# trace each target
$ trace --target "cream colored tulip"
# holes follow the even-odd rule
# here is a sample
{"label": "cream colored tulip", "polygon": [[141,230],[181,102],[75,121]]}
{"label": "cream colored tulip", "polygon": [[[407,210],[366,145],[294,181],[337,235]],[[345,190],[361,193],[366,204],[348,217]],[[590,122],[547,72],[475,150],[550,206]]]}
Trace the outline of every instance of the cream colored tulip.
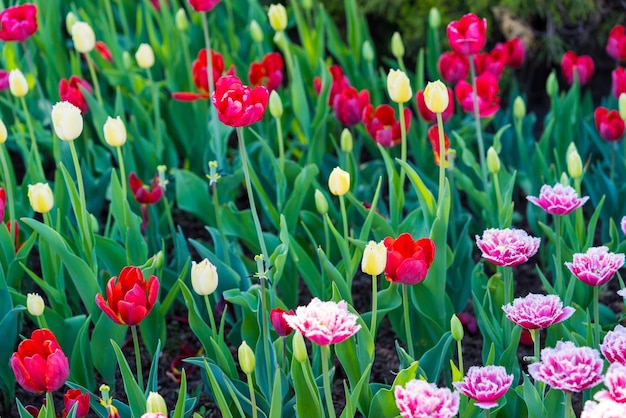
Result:
{"label": "cream colored tulip", "polygon": [[10,71],[9,76],[9,88],[12,95],[16,97],[24,97],[29,92],[29,88],[28,83],[23,73],[19,69],[15,69]]}
{"label": "cream colored tulip", "polygon": [[146,412],[154,414],[162,414],[166,417],[168,413],[167,406],[165,400],[162,395],[157,392],[151,392],[146,400]]}
{"label": "cream colored tulip", "polygon": [[79,108],[66,101],[62,101],[55,104],[52,109],[51,117],[56,135],[63,141],[71,141],[76,139],[82,133],[83,127],[83,119]]}
{"label": "cream colored tulip", "polygon": [[88,23],[84,22],[77,22],[72,25],[71,30],[72,39],[73,41],[75,50],[81,53],[88,53],[94,49],[96,40],[94,31],[92,27]]}
{"label": "cream colored tulip", "polygon": [[6,141],[8,136],[8,132],[6,126],[2,120],[0,118],[0,144],[4,144]]}
{"label": "cream colored tulip", "polygon": [[387,79],[387,85],[388,93],[392,101],[399,103],[406,103],[411,99],[412,95],[412,90],[410,85],[410,81],[404,72],[400,70],[396,70],[390,69]]}
{"label": "cream colored tulip", "polygon": [[194,290],[198,295],[203,296],[212,294],[216,289],[219,282],[216,267],[206,258],[199,263],[192,262],[191,275],[192,286]]}
{"label": "cream colored tulip", "polygon": [[269,6],[268,14],[269,22],[272,28],[276,31],[284,31],[287,26],[287,12],[285,8],[282,4],[273,4]]}
{"label": "cream colored tulip", "polygon": [[438,113],[443,113],[447,108],[449,104],[449,99],[448,90],[446,86],[439,80],[428,83],[424,91],[424,100],[427,107],[431,112]]}
{"label": "cream colored tulip", "polygon": [[54,205],[54,197],[53,193],[51,189],[47,183],[37,183],[28,185],[28,196],[30,205],[35,212],[40,213],[46,213],[50,211]]}
{"label": "cream colored tulip", "polygon": [[125,144],[127,138],[127,134],[125,125],[119,116],[113,118],[109,116],[107,120],[103,126],[104,137],[107,144],[113,147],[119,147]]}
{"label": "cream colored tulip", "polygon": [[340,196],[344,195],[349,191],[350,185],[350,174],[339,167],[335,167],[331,173],[329,177],[328,184],[330,192],[334,195]]}
{"label": "cream colored tulip", "polygon": [[387,249],[382,241],[378,243],[371,241],[365,247],[363,254],[361,266],[363,272],[370,275],[375,276],[384,272],[387,260]]}
{"label": "cream colored tulip", "polygon": [[43,298],[39,294],[35,293],[27,293],[27,309],[30,314],[37,317],[43,314],[45,308],[45,304]]}
{"label": "cream colored tulip", "polygon": [[139,67],[143,69],[149,69],[153,66],[155,62],[155,58],[153,50],[150,45],[146,43],[142,43],[138,48],[135,54],[135,58]]}

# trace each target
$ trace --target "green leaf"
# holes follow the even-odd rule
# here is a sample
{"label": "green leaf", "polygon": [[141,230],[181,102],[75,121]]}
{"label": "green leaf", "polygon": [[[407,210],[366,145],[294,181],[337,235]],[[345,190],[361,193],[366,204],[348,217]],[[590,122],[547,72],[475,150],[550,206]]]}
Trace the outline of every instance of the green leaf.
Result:
{"label": "green leaf", "polygon": [[123,380],[125,390],[133,416],[141,416],[146,410],[146,399],[137,382],[121,350],[118,345],[114,340],[109,340],[114,350]]}
{"label": "green leaf", "polygon": [[115,324],[110,318],[101,314],[92,332],[91,347],[91,353],[93,360],[93,364],[103,377],[104,381],[112,387],[115,385],[115,366],[114,358],[115,354],[112,346],[110,340],[115,340],[117,344],[121,344],[127,333],[127,326]]}

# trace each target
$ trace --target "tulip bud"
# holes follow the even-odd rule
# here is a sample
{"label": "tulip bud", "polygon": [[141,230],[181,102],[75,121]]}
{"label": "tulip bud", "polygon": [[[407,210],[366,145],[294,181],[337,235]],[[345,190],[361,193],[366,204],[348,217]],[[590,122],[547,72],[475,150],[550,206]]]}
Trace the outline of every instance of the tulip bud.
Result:
{"label": "tulip bud", "polygon": [[463,339],[464,335],[464,331],[463,326],[459,318],[454,314],[453,314],[450,321],[451,333],[455,341],[459,342]]}
{"label": "tulip bud", "polygon": [[392,101],[399,103],[404,103],[410,100],[412,96],[412,90],[410,85],[410,81],[404,72],[400,70],[396,70],[390,69],[387,79],[387,85],[388,93]]}
{"label": "tulip bud", "polygon": [[29,92],[29,87],[26,79],[23,73],[19,69],[15,69],[10,71],[9,76],[9,86],[11,94],[16,97],[23,97]]}
{"label": "tulip bud", "polygon": [[252,20],[250,23],[249,28],[251,36],[254,42],[259,43],[263,42],[264,36],[263,30],[262,30],[260,26],[256,20]]}
{"label": "tulip bud", "polygon": [[124,67],[124,68],[128,70],[128,69],[132,68],[133,64],[133,61],[129,52],[128,51],[124,51],[122,55],[122,59]]}
{"label": "tulip bud", "polygon": [[218,283],[218,276],[216,267],[206,258],[199,263],[192,262],[191,274],[191,278],[193,289],[197,294],[202,296],[211,294],[216,290]]}
{"label": "tulip bud", "polygon": [[313,6],[312,0],[302,0],[302,3],[301,3],[304,10],[311,10]]}
{"label": "tulip bud", "polygon": [[30,314],[36,317],[40,316],[44,313],[45,305],[43,298],[39,294],[35,293],[27,293],[27,309]]}
{"label": "tulip bud", "polygon": [[0,144],[4,144],[6,141],[8,136],[8,132],[6,126],[2,120],[0,118]]}
{"label": "tulip bud", "polygon": [[552,97],[553,96],[558,95],[559,90],[557,77],[554,71],[552,71],[549,75],[546,81],[546,91],[548,95],[548,96]]}
{"label": "tulip bud", "polygon": [[244,340],[238,348],[238,356],[239,362],[241,369],[246,375],[250,375],[254,371],[255,365],[255,357],[254,352],[250,348]]}
{"label": "tulip bud", "polygon": [[521,96],[517,96],[513,104],[513,115],[516,120],[520,121],[525,117],[526,113],[526,106],[524,101],[522,97]]}
{"label": "tulip bud", "polygon": [[84,22],[77,22],[72,25],[71,30],[71,34],[75,50],[81,53],[88,53],[94,49],[96,40],[95,38],[95,34],[92,28],[88,23]]}
{"label": "tulip bud", "polygon": [[127,136],[126,128],[124,123],[118,115],[115,119],[109,116],[103,127],[105,142],[109,145],[114,147],[118,147],[122,146],[126,142]]}
{"label": "tulip bud", "polygon": [[618,100],[618,110],[621,118],[625,121],[626,121],[626,93],[621,93]]}
{"label": "tulip bud", "polygon": [[494,149],[492,145],[488,150],[487,153],[487,167],[490,173],[495,174],[499,173],[500,167],[500,162],[499,157],[495,149]]}
{"label": "tulip bud", "polygon": [[175,23],[176,27],[179,31],[183,32],[187,31],[187,30],[189,26],[189,21],[185,12],[184,8],[179,8],[176,13],[175,18]]}
{"label": "tulip bud", "polygon": [[277,119],[281,117],[283,113],[283,108],[282,101],[279,95],[276,90],[272,90],[269,96],[269,107],[270,113],[273,117]]}
{"label": "tulip bud", "polygon": [[160,413],[166,415],[168,414],[167,406],[165,400],[159,393],[155,392],[150,392],[150,393],[146,401],[146,413]]}
{"label": "tulip bud", "polygon": [[284,31],[280,31],[276,32],[273,38],[274,43],[280,48],[283,49],[287,47],[287,39],[285,35]]}
{"label": "tulip bud", "polygon": [[374,51],[370,42],[366,40],[363,44],[362,47],[362,55],[364,59],[366,62],[370,62],[374,60]]}
{"label": "tulip bud", "polygon": [[94,214],[89,213],[90,225],[91,229],[94,234],[96,234],[99,232],[100,228],[100,226],[99,222],[97,218]]}
{"label": "tulip bud", "polygon": [[71,11],[69,12],[68,12],[65,19],[66,29],[69,34],[71,34],[72,29],[73,25],[79,21],[77,16]]}
{"label": "tulip bud", "polygon": [[139,67],[143,69],[150,69],[154,65],[155,61],[154,53],[152,47],[146,43],[142,43],[138,48],[135,54],[135,58]]}
{"label": "tulip bud", "polygon": [[383,242],[376,243],[375,241],[369,241],[364,250],[361,265],[362,271],[367,274],[374,276],[381,274],[385,270],[387,259],[387,249]]}
{"label": "tulip bud", "polygon": [[50,211],[54,205],[54,197],[52,191],[47,183],[37,183],[28,185],[28,196],[31,208],[38,213],[46,213]]}
{"label": "tulip bud", "polygon": [[392,55],[398,59],[401,59],[404,55],[405,51],[403,43],[401,36],[399,32],[394,32],[391,39],[391,47]]}
{"label": "tulip bud", "polygon": [[268,16],[271,27],[276,31],[285,31],[287,24],[287,12],[285,8],[282,4],[271,4],[268,11]]}
{"label": "tulip bud", "polygon": [[300,363],[302,363],[306,361],[308,357],[306,346],[303,336],[297,329],[293,335],[292,342],[293,357]]}
{"label": "tulip bud", "polygon": [[443,113],[447,108],[449,104],[449,99],[448,90],[446,86],[439,80],[428,83],[424,91],[424,99],[426,106],[431,112],[436,113]]}
{"label": "tulip bud", "polygon": [[314,196],[314,197],[316,208],[319,214],[323,215],[327,213],[328,212],[329,206],[325,196],[324,195],[319,189],[316,189]]}
{"label": "tulip bud", "polygon": [[428,22],[431,29],[436,30],[440,27],[441,23],[441,15],[439,11],[436,7],[432,7],[429,12],[428,18]]}
{"label": "tulip bud", "polygon": [[563,172],[560,178],[560,180],[559,182],[564,186],[569,186],[570,184],[569,178],[567,174],[568,173]]}
{"label": "tulip bud", "polygon": [[348,128],[344,128],[341,134],[340,139],[340,146],[343,152],[348,153],[352,152],[353,146],[353,136],[351,132]]}
{"label": "tulip bud", "polygon": [[339,196],[345,195],[349,191],[350,185],[350,174],[339,167],[335,167],[331,173],[329,177],[328,184],[330,190],[332,194]]}
{"label": "tulip bud", "polygon": [[580,178],[583,173],[583,167],[581,158],[573,141],[568,147],[566,157],[568,173],[571,178],[576,179]]}
{"label": "tulip bud", "polygon": [[63,141],[71,141],[76,139],[82,133],[83,127],[83,119],[80,112],[80,109],[67,101],[63,101],[55,104],[52,108],[51,117],[56,135]]}

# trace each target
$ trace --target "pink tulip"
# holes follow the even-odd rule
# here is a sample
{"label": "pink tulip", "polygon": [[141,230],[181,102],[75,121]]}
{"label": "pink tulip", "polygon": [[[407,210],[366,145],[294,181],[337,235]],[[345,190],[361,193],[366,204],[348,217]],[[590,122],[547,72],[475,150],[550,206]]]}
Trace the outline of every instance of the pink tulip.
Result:
{"label": "pink tulip", "polygon": [[493,229],[488,229],[483,232],[483,237],[475,236],[477,245],[482,252],[482,257],[496,265],[501,266],[515,266],[523,263],[536,254],[540,243],[540,238],[533,237],[527,234],[526,231],[519,229]]}
{"label": "pink tulip", "polygon": [[619,403],[606,399],[598,402],[592,401],[590,400],[585,402],[584,408],[581,414],[580,418],[622,418],[626,416],[626,404]]}
{"label": "pink tulip", "polygon": [[572,307],[564,307],[558,295],[548,295],[534,294],[530,293],[525,298],[516,298],[512,303],[502,307],[508,319],[517,325],[525,329],[542,329],[563,321],[572,316],[575,311]]}
{"label": "pink tulip", "polygon": [[620,66],[613,70],[611,74],[612,78],[612,86],[611,90],[614,96],[619,99],[620,93],[626,93],[626,69]]}
{"label": "pink tulip", "polygon": [[508,60],[507,65],[512,68],[520,68],[524,62],[525,56],[525,46],[521,38],[513,38],[505,43],[504,45],[507,50],[508,54]]}
{"label": "pink tulip", "polygon": [[600,345],[600,350],[609,363],[619,363],[626,366],[626,327],[619,324],[612,330],[608,332],[604,338],[603,342]]}
{"label": "pink tulip", "polygon": [[332,106],[335,116],[344,126],[352,126],[358,124],[362,119],[362,114],[370,103],[369,91],[365,90],[358,91],[353,87],[347,87],[335,95]]}
{"label": "pink tulip", "polygon": [[243,84],[237,76],[231,75],[227,75],[220,78],[216,83],[216,87],[211,99],[217,109],[218,119],[226,125],[233,127],[241,127],[250,125],[255,123],[262,119],[268,104],[269,95],[268,90],[262,86],[252,88]]}
{"label": "pink tulip", "polygon": [[492,365],[483,367],[474,366],[469,369],[465,377],[463,382],[453,382],[454,387],[468,397],[476,401],[475,405],[484,409],[488,409],[498,406],[497,400],[505,394],[512,384],[513,379],[513,375],[507,375],[505,367]]}
{"label": "pink tulip", "polygon": [[448,52],[445,52],[440,55],[437,65],[438,70],[443,80],[452,85],[455,85],[458,81],[466,79],[469,72],[469,63],[468,58],[464,55],[452,51]]}
{"label": "pink tulip", "polygon": [[489,53],[479,53],[474,56],[474,60],[477,76],[487,72],[493,74],[498,80],[509,60],[508,55],[508,51],[504,45],[505,44],[498,43]]}
{"label": "pink tulip", "polygon": [[569,51],[564,54],[561,63],[561,67],[563,75],[568,84],[572,85],[574,78],[574,72],[576,72],[580,86],[582,86],[588,83],[593,75],[594,71],[594,61],[590,56],[586,55],[577,56],[574,52]]}
{"label": "pink tulip", "polygon": [[567,392],[581,392],[599,384],[602,380],[603,363],[598,351],[589,347],[577,347],[570,341],[558,341],[555,348],[544,348],[541,352],[541,361],[528,365],[528,372],[537,381],[541,381],[557,389]]}
{"label": "pink tulip", "polygon": [[610,253],[605,245],[600,247],[592,247],[588,249],[586,253],[577,253],[573,255],[573,262],[566,262],[565,265],[579,280],[591,286],[601,286],[608,282],[619,269],[623,266],[625,258],[624,254]]}
{"label": "pink tulip", "polygon": [[453,418],[458,412],[460,399],[458,391],[453,392],[447,388],[438,388],[435,384],[417,379],[413,379],[407,383],[405,387],[399,385],[395,387],[394,393],[396,405],[400,411],[401,417],[406,418]]}
{"label": "pink tulip", "polygon": [[447,27],[447,36],[452,50],[460,54],[469,55],[478,53],[482,48],[486,41],[486,35],[487,19],[481,19],[472,12],[463,16],[457,21],[450,22]]}
{"label": "pink tulip", "polygon": [[[492,74],[487,72],[476,77],[477,96],[477,100],[479,112],[479,116],[483,118],[493,116],[499,109],[500,98],[496,95],[499,93],[498,79]],[[463,110],[468,113],[474,112],[474,93],[472,85],[464,80],[460,80],[455,87],[455,95]]]}
{"label": "pink tulip", "polygon": [[625,236],[626,234],[626,216],[623,216],[621,220],[621,229]]}
{"label": "pink tulip", "polygon": [[[416,93],[416,97],[415,97],[418,110],[421,117],[428,123],[437,123],[436,114],[428,109],[425,102],[424,94],[424,90],[420,90]],[[448,94],[449,103],[446,109],[442,113],[442,121],[445,123],[454,113],[454,98],[453,91],[449,88],[447,88]]]}
{"label": "pink tulip", "polygon": [[604,107],[598,107],[594,112],[594,119],[597,131],[604,140],[610,142],[619,141],[622,137],[626,128],[626,125],[624,121],[617,110],[609,110]]}
{"label": "pink tulip", "polygon": [[324,302],[315,297],[307,306],[299,306],[294,314],[283,313],[283,317],[289,326],[300,331],[306,337],[315,343],[319,345],[337,344],[349,338],[361,329],[361,325],[357,324],[358,316],[349,312],[346,301],[341,301],[338,303],[332,301]]}
{"label": "pink tulip", "polygon": [[626,61],[626,28],[622,25],[615,25],[609,33],[607,41],[606,50],[607,54],[617,61]]}
{"label": "pink tulip", "polygon": [[220,0],[188,0],[188,1],[190,5],[195,11],[200,12],[206,12],[210,11],[215,7],[222,1]]}
{"label": "pink tulip", "polygon": [[604,383],[608,390],[602,390],[596,393],[594,397],[596,400],[609,399],[621,403],[626,403],[626,365],[618,363],[612,363],[609,367],[604,378]]}
{"label": "pink tulip", "polygon": [[558,182],[554,187],[547,185],[543,185],[540,191],[539,197],[529,196],[528,195],[527,200],[543,209],[546,213],[556,215],[566,215],[584,204],[589,198],[586,196],[579,199],[575,189],[570,186],[565,186]]}

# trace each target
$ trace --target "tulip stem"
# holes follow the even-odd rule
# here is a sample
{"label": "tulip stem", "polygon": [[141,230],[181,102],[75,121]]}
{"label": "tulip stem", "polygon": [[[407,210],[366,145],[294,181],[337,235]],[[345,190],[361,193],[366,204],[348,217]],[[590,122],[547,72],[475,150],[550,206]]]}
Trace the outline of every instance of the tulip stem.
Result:
{"label": "tulip stem", "polygon": [[414,359],[414,350],[411,331],[409,312],[408,285],[402,284],[403,311],[404,317],[405,331],[408,351],[411,358]]}
{"label": "tulip stem", "polygon": [[252,375],[250,374],[246,374],[247,381],[250,395],[250,399],[252,410],[252,416],[253,418],[257,418],[257,410],[255,394],[253,383]]}
{"label": "tulip stem", "polygon": [[572,405],[572,392],[566,391],[565,394],[566,394],[565,409],[565,415],[564,413],[565,418],[571,418],[571,417],[575,418],[575,413],[573,412]]}
{"label": "tulip stem", "polygon": [[615,161],[615,156],[616,150],[615,150],[617,143],[616,145],[616,140],[615,143],[610,143],[611,151],[611,161],[610,176],[609,178],[610,182],[613,182],[614,175]]}
{"label": "tulip stem", "polygon": [[600,328],[601,330],[599,311],[599,286],[593,286],[593,297],[594,319],[594,346],[600,346]]}
{"label": "tulip stem", "polygon": [[137,325],[132,325],[131,330],[133,339],[136,362],[137,378],[140,389],[142,393],[144,392],[143,379],[142,372],[141,357],[138,337],[137,332]]}
{"label": "tulip stem", "polygon": [[217,330],[213,312],[208,296],[209,295],[204,295],[204,299],[208,314],[212,330],[214,335],[217,336]]}
{"label": "tulip stem", "polygon": [[[348,223],[346,209],[344,196],[340,194],[339,198],[340,202],[340,206],[342,218],[343,226],[343,231],[344,239],[346,243],[347,246],[348,244]],[[346,270],[348,270],[348,266],[346,266]]]}
{"label": "tulip stem", "polygon": [[447,162],[447,156],[445,148],[445,135],[443,121],[441,112],[436,114],[438,128],[439,150],[439,184],[438,201],[437,205],[439,209],[442,204],[444,195],[445,181],[445,169]]}
{"label": "tulip stem", "polygon": [[486,409],[485,412],[485,418],[490,418],[490,409]]}
{"label": "tulip stem", "polygon": [[532,329],[528,331],[530,331],[532,339],[533,339],[533,345],[534,347],[533,354],[535,358],[535,362],[540,360],[540,330],[538,329]]}
{"label": "tulip stem", "polygon": [[474,61],[474,56],[473,54],[468,57],[473,91],[473,110],[475,125],[479,156],[483,182],[486,190],[487,178],[487,170],[485,158],[484,144],[481,127],[477,88],[476,77],[476,73]]}
{"label": "tulip stem", "polygon": [[160,113],[160,109],[158,95],[158,89],[156,84],[154,81],[151,70],[148,68],[146,71],[151,87],[152,93],[152,102],[154,114],[155,143],[155,147],[157,156],[157,159],[160,159],[162,154],[163,149],[161,134]]}
{"label": "tulip stem", "polygon": [[[32,57],[30,51],[26,45],[26,42],[19,42],[22,44],[24,51],[24,55],[25,57],[30,70],[35,78],[35,84],[40,98],[44,98],[45,96],[42,89],[41,85],[38,81],[36,75],[36,68],[32,59]],[[48,106],[50,106],[49,103]]]}
{"label": "tulip stem", "polygon": [[275,118],[277,134],[278,145],[279,159],[279,166],[281,173],[286,176],[285,169],[284,170],[285,162],[285,156],[284,143],[282,127],[281,123],[281,119],[278,117]]}
{"label": "tulip stem", "polygon": [[[401,160],[406,163],[407,159],[407,135],[405,122],[404,111],[404,107],[403,103],[398,103],[399,115],[399,120],[401,132]],[[401,165],[400,171],[400,185],[401,191],[404,190],[405,169]]]}
{"label": "tulip stem", "polygon": [[[14,222],[15,222],[15,211],[13,191],[13,185],[8,166],[7,160],[5,155],[6,149],[4,146],[0,151],[0,160],[2,167],[5,184],[7,195],[7,203],[9,211],[9,218],[10,232],[13,245],[15,246],[16,230]],[[0,219],[0,223],[3,221]]]}
{"label": "tulip stem", "polygon": [[457,343],[457,352],[459,367],[459,371],[462,377],[463,375],[464,377],[464,366],[463,357],[462,344],[462,340],[458,340]]}
{"label": "tulip stem", "polygon": [[325,396],[325,400],[327,408],[328,418],[335,418],[336,416],[334,408],[331,389],[329,375],[329,369],[328,365],[329,359],[329,352],[330,348],[328,344],[320,346],[321,351],[321,355],[324,391]]}
{"label": "tulip stem", "polygon": [[[206,53],[207,53],[207,74],[208,84],[209,100],[211,102],[214,91],[214,82],[211,45],[207,17],[207,12],[202,12],[201,14]],[[214,149],[219,166],[224,166],[221,144],[221,139],[219,133],[219,129],[217,115],[217,110],[215,106],[209,104],[211,115],[211,125],[213,129],[213,141],[211,141],[215,147]]]}
{"label": "tulip stem", "polygon": [[497,217],[498,225],[502,226],[500,223],[500,214],[502,210],[502,201],[500,188],[499,181],[498,173],[497,172],[492,174],[497,203],[497,211],[498,209]]}
{"label": "tulip stem", "polygon": [[372,335],[373,341],[375,342],[376,335],[377,317],[377,275],[373,273],[372,278],[372,311],[370,331]]}
{"label": "tulip stem", "polygon": [[220,234],[220,238],[222,246],[222,251],[224,256],[224,260],[227,265],[230,266],[230,257],[228,249],[228,244],[223,229],[222,220],[219,212],[220,210],[218,194],[217,183],[216,181],[212,186],[212,202],[214,206],[217,227]]}
{"label": "tulip stem", "polygon": [[92,58],[91,58],[89,53],[85,53],[85,58],[87,61],[88,66],[91,78],[92,78],[92,82],[94,86],[95,95],[98,102],[102,107],[103,103],[97,76]]}
{"label": "tulip stem", "polygon": [[120,172],[120,176],[122,191],[123,199],[126,200],[127,196],[127,183],[126,176],[125,167],[122,150],[121,151],[121,146],[117,147],[116,146],[117,150],[118,161]]}
{"label": "tulip stem", "polygon": [[93,264],[91,234],[88,222],[88,214],[86,204],[86,200],[82,175],[79,159],[78,158],[74,141],[68,141],[75,169],[80,201],[80,212],[75,214],[78,218],[82,228],[82,233],[87,257],[89,265],[95,268]]}
{"label": "tulip stem", "polygon": [[44,172],[39,152],[36,138],[34,130],[32,123],[31,116],[23,96],[19,98],[23,109],[26,122],[29,133],[31,140],[31,152],[34,156],[36,164],[36,168],[38,171],[38,180],[45,180]]}
{"label": "tulip stem", "polygon": [[[508,305],[512,302],[514,293],[512,279],[511,275],[512,271],[510,267],[502,266],[502,271],[504,286],[504,305]],[[509,345],[512,328],[512,324],[505,315],[503,318],[504,324],[504,334],[505,346]]]}
{"label": "tulip stem", "polygon": [[556,274],[555,285],[557,294],[563,299],[563,286],[564,286],[562,274],[561,261],[561,234],[560,215],[554,215],[555,219],[555,235],[556,255],[555,276]]}

